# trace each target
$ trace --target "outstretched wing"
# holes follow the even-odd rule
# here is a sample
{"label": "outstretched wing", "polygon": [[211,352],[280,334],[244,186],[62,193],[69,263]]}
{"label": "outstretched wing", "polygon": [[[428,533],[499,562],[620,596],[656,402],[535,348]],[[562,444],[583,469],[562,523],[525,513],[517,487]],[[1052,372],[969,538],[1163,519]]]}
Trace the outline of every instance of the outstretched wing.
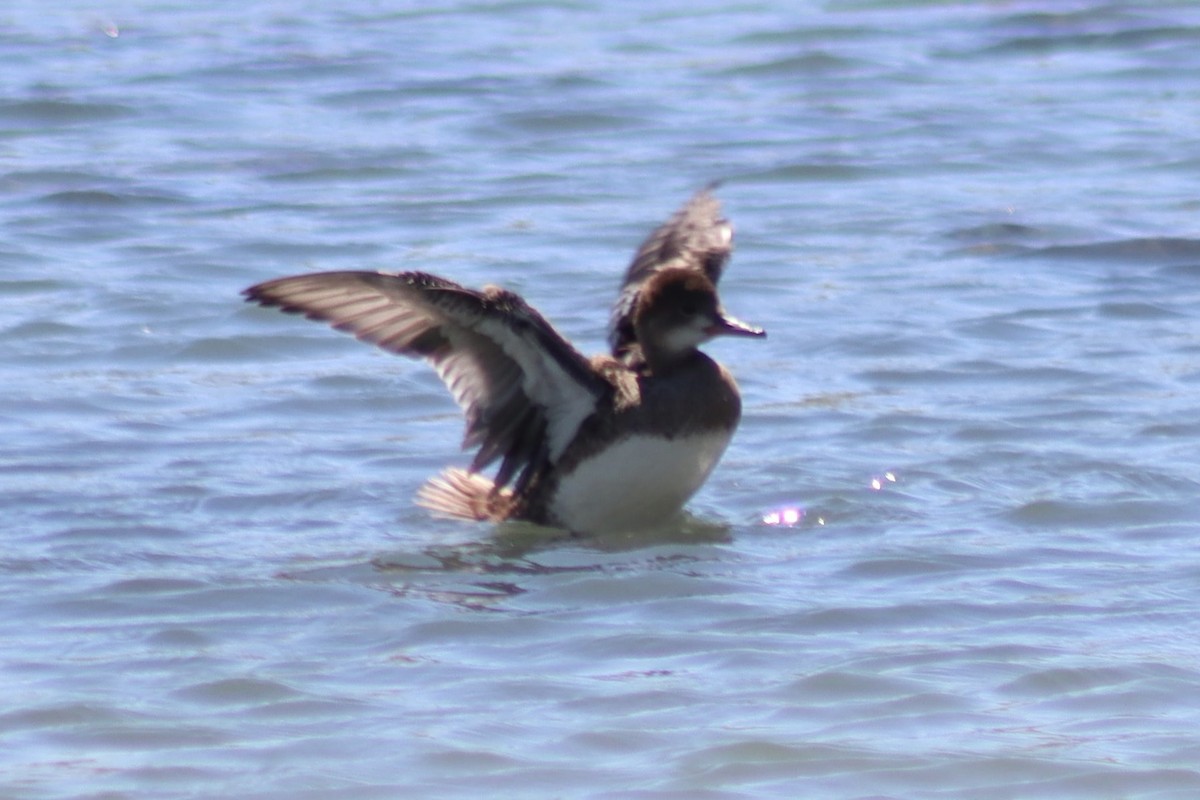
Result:
{"label": "outstretched wing", "polygon": [[249,300],[322,321],[394,353],[426,359],[434,368],[468,418],[463,448],[480,447],[471,468],[477,471],[500,459],[495,487],[505,487],[520,470],[516,488],[522,488],[544,464],[555,462],[610,385],[591,371],[588,361],[516,294],[492,287],[477,292],[436,276],[416,272],[393,274],[359,271],[308,274],[263,282],[244,291]]}
{"label": "outstretched wing", "polygon": [[626,272],[623,284],[611,316],[609,340],[614,356],[621,357],[637,342],[633,326],[633,315],[641,288],[649,277],[662,269],[680,267],[702,271],[713,284],[717,284],[733,249],[733,227],[721,214],[720,203],[712,192],[716,184],[711,184],[697,193],[665,223],[652,232],[639,248]]}

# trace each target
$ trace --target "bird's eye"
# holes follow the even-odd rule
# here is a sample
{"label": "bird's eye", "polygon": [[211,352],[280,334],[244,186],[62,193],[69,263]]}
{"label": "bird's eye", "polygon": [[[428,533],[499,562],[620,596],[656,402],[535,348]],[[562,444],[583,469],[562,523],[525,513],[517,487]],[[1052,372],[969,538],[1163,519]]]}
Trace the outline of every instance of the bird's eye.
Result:
{"label": "bird's eye", "polygon": [[697,302],[687,301],[680,305],[680,310],[683,315],[688,316],[694,316],[700,311]]}

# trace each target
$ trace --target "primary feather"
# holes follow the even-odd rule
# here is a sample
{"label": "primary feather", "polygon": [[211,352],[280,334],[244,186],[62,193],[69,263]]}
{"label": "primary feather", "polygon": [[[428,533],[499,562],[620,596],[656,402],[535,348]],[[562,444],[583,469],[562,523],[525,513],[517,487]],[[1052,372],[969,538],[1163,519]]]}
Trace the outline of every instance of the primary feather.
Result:
{"label": "primary feather", "polygon": [[593,372],[585,359],[538,313],[512,292],[490,287],[478,292],[438,277],[418,272],[392,274],[360,271],[318,273],[271,280],[245,290],[248,299],[322,321],[393,353],[424,358],[432,365],[466,415],[465,448],[479,447],[471,468],[479,471],[497,460],[501,462],[493,484],[498,491],[515,479],[518,492],[545,466],[557,460],[610,386]]}
{"label": "primary feather", "polygon": [[715,287],[733,250],[733,227],[721,214],[720,204],[710,186],[697,193],[665,223],[653,231],[640,246],[626,272],[618,298],[611,315],[609,340],[614,357],[625,358],[637,345],[634,317],[642,287],[650,277],[664,269],[682,268],[703,273]]}

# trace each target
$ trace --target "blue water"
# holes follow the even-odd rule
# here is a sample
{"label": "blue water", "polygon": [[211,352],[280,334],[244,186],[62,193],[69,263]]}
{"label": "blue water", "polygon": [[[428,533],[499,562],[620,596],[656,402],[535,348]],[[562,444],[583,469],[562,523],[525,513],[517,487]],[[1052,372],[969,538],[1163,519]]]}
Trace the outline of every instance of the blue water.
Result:
{"label": "blue water", "polygon": [[[1200,783],[1200,194],[1200,5],[1181,2],[532,2],[126,2],[107,6],[14,2],[0,12],[0,351],[0,796],[7,798],[782,797],[893,798],[1196,798]],[[746,405],[742,428],[685,521],[651,536],[564,540],[537,531],[436,521],[410,502],[419,484],[460,455],[461,416],[431,371],[296,318],[242,304],[238,291],[268,277],[328,269],[416,269],[519,290],[585,351],[598,352],[619,274],[640,238],[697,188],[716,178],[739,245],[721,288],[729,311],[770,331],[768,340],[715,342],[710,351],[737,371]]]}

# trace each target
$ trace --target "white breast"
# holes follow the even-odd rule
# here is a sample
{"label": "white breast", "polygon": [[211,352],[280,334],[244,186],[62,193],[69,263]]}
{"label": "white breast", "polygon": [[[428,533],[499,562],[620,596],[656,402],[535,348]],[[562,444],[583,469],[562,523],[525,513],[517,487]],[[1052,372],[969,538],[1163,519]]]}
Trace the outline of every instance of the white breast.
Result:
{"label": "white breast", "polygon": [[711,431],[701,435],[669,440],[650,436],[635,436],[616,444],[582,463],[562,480],[551,507],[553,515],[566,527],[577,532],[597,532],[645,528],[664,521],[677,512],[704,482],[715,466],[730,440],[732,431]]}

